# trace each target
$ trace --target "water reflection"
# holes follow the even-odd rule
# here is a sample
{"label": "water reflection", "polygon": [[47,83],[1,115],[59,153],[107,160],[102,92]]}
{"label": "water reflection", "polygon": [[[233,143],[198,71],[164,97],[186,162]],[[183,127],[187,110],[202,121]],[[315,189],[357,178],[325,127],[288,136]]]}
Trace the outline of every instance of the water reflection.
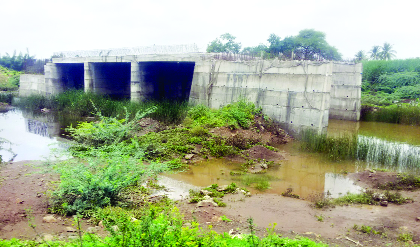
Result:
{"label": "water reflection", "polygon": [[[50,156],[51,152],[49,148],[54,147],[60,148],[60,142],[58,137],[57,137],[60,127],[58,123],[52,121],[47,115],[35,116],[28,113],[23,113],[20,109],[15,109],[4,113],[0,113],[0,127],[1,125],[0,137],[8,140],[12,143],[11,148],[13,152],[18,155],[14,159],[14,161],[31,160],[39,160]],[[4,160],[8,160],[12,158],[12,154],[4,150],[0,150],[0,155],[2,155]]]}

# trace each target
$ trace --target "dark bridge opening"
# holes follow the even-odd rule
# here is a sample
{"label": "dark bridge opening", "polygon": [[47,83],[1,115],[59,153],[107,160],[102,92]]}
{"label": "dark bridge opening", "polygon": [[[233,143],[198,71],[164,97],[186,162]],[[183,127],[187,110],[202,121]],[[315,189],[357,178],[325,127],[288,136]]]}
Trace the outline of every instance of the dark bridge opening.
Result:
{"label": "dark bridge opening", "polygon": [[83,90],[84,88],[84,64],[82,63],[69,63],[65,64],[57,64],[57,68],[58,72],[61,77],[58,79],[61,81],[64,90],[74,89],[79,90]]}
{"label": "dark bridge opening", "polygon": [[99,94],[108,95],[113,98],[120,99],[129,99],[131,92],[131,63],[92,63],[92,72],[93,84],[94,92]]}
{"label": "dark bridge opening", "polygon": [[139,62],[140,72],[140,84],[142,89],[144,100],[166,100],[185,101],[189,99],[194,71],[195,62]]}

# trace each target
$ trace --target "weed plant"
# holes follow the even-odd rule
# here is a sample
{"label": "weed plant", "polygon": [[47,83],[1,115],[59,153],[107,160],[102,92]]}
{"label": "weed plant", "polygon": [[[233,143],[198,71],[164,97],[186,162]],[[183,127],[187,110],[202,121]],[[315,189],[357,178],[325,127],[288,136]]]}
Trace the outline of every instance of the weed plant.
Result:
{"label": "weed plant", "polygon": [[112,155],[108,155],[104,157],[83,157],[83,160],[79,159],[73,159],[61,162],[55,166],[55,170],[60,174],[60,183],[56,191],[52,192],[50,212],[66,215],[72,215],[78,213],[84,215],[88,215],[99,208],[118,205],[120,198],[120,193],[127,187],[140,184],[143,180],[155,174],[168,169],[164,164],[154,163],[144,166],[139,161],[128,156]]}

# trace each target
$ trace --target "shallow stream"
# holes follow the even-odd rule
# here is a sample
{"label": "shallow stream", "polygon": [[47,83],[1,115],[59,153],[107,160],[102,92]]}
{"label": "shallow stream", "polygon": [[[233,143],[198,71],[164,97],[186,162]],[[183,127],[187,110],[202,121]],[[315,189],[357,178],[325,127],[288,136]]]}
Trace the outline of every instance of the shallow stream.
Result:
{"label": "shallow stream", "polygon": [[[187,195],[189,188],[205,187],[215,183],[222,185],[234,182],[241,186],[252,184],[248,188],[255,193],[268,193],[281,194],[289,188],[293,188],[293,192],[305,198],[315,193],[328,193],[335,197],[347,192],[357,192],[362,190],[344,175],[350,172],[362,171],[368,167],[378,167],[392,170],[417,172],[417,168],[400,162],[407,158],[420,156],[420,128],[412,126],[372,122],[357,122],[334,120],[330,120],[328,131],[328,135],[342,135],[348,133],[358,133],[359,137],[375,143],[382,147],[386,146],[388,153],[396,152],[398,165],[388,166],[380,166],[376,162],[378,158],[375,153],[379,149],[371,150],[369,162],[355,161],[346,161],[334,162],[322,155],[304,152],[299,149],[299,143],[295,141],[291,143],[277,147],[285,158],[280,165],[270,169],[264,174],[233,176],[229,173],[240,168],[239,164],[223,159],[214,159],[191,165],[189,169],[183,172],[170,174],[163,174],[161,181],[172,193],[172,199]],[[50,147],[66,148],[66,140],[60,137],[63,127],[55,121],[56,118],[48,114],[35,116],[16,109],[5,113],[0,113],[0,137],[9,140],[13,145],[3,144],[4,149],[10,147],[16,155],[13,161],[32,160],[42,160],[51,156]],[[268,181],[271,187],[264,192],[254,190],[252,182],[256,180]],[[0,153],[5,161],[14,156],[10,153],[4,150]]]}

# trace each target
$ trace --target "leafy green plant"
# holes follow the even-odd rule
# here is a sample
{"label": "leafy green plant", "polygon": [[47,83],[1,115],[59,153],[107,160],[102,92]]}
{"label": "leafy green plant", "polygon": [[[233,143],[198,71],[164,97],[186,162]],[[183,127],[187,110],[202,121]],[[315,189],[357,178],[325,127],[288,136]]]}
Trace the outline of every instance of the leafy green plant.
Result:
{"label": "leafy green plant", "polygon": [[137,160],[127,156],[122,156],[116,155],[109,158],[103,158],[99,157],[95,158],[89,157],[85,157],[86,162],[83,160],[73,160],[64,161],[55,166],[60,175],[60,183],[58,189],[52,193],[52,204],[51,211],[63,213],[69,215],[77,213],[85,214],[92,210],[103,207],[117,205],[119,201],[119,193],[124,189],[130,186],[140,183],[141,181],[155,173],[165,170],[167,168],[162,164],[151,164],[146,166],[139,164]]}
{"label": "leafy green plant", "polygon": [[232,220],[228,218],[224,215],[223,215],[220,217],[222,221],[227,222],[231,222]]}
{"label": "leafy green plant", "polygon": [[315,215],[315,216],[317,219],[317,221],[322,222],[324,221],[324,217],[321,215]]}
{"label": "leafy green plant", "polygon": [[413,235],[410,233],[402,233],[398,235],[397,240],[403,242],[408,242],[413,240]]}
{"label": "leafy green plant", "polygon": [[104,117],[98,110],[97,115],[100,120],[99,122],[81,122],[75,129],[71,126],[66,129],[70,134],[73,139],[79,143],[84,145],[96,147],[103,145],[109,145],[119,143],[124,140],[128,139],[130,136],[130,132],[134,130],[137,126],[138,120],[151,113],[155,111],[157,107],[152,107],[143,112],[137,112],[135,116],[132,120],[128,120],[130,116],[127,110],[125,119],[118,120],[112,117]]}

